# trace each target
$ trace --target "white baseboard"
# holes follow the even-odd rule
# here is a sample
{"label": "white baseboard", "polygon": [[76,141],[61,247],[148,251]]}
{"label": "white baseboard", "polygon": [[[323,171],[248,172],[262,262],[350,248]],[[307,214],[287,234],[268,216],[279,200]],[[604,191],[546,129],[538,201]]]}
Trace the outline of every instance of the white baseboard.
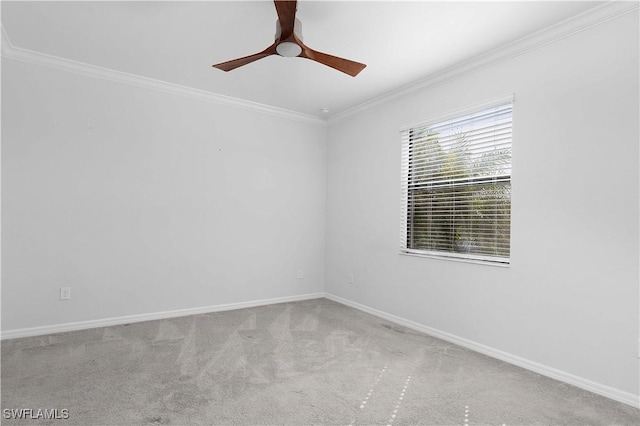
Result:
{"label": "white baseboard", "polygon": [[150,313],[75,322],[37,327],[17,329],[3,331],[0,336],[1,340],[43,335],[94,328],[139,322],[185,316],[255,307],[272,304],[301,301],[320,298],[324,298],[324,293],[312,293],[301,295],[291,296],[235,303],[217,305]]}
{"label": "white baseboard", "polygon": [[325,298],[351,307],[406,327],[455,344],[543,375],[566,383],[605,397],[621,402],[636,408],[640,408],[640,396],[601,384],[515,355],[439,330],[357,303],[329,293],[325,293]]}
{"label": "white baseboard", "polygon": [[101,327],[177,317],[247,308],[273,304],[325,298],[424,333],[509,363],[575,386],[640,409],[640,396],[591,381],[583,378],[485,345],[417,323],[413,321],[369,307],[329,293],[313,293],[308,294],[201,307],[125,316],[52,325],[3,331],[0,336],[1,340],[43,335]]}

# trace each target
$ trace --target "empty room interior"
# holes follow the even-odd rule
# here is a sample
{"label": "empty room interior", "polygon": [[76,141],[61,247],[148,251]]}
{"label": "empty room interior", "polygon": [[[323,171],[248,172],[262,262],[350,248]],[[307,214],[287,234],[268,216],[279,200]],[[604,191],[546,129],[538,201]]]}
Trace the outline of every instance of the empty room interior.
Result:
{"label": "empty room interior", "polygon": [[1,132],[1,395],[1,424],[146,425],[288,424],[363,425],[640,425],[640,45],[639,1],[407,1],[67,1],[2,1]]}

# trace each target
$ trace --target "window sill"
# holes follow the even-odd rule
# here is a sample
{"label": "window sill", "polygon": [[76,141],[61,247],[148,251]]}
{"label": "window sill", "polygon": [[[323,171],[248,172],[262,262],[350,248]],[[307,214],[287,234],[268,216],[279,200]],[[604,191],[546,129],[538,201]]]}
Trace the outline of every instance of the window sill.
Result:
{"label": "window sill", "polygon": [[483,260],[460,257],[455,256],[439,255],[427,253],[400,251],[399,254],[405,256],[428,258],[440,260],[452,261],[465,263],[469,263],[502,268],[508,268],[511,266],[510,263]]}

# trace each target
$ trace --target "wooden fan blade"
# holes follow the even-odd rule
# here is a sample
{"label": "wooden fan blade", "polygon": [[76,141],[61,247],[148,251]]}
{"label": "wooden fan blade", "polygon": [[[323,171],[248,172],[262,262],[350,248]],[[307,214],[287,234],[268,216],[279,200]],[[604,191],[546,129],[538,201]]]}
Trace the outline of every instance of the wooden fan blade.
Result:
{"label": "wooden fan blade", "polygon": [[365,64],[349,60],[324,53],[312,49],[300,43],[298,43],[302,46],[303,50],[299,57],[303,57],[318,62],[354,77],[360,73],[366,66]]}
{"label": "wooden fan blade", "polygon": [[213,65],[214,67],[227,72],[232,70],[263,58],[268,56],[277,54],[276,49],[277,43],[275,43],[263,51],[255,54],[232,60],[217,64]]}
{"label": "wooden fan blade", "polygon": [[293,0],[274,0],[275,7],[278,15],[279,23],[281,30],[279,40],[284,40],[288,38],[292,35],[294,31],[295,17],[297,6],[297,1]]}

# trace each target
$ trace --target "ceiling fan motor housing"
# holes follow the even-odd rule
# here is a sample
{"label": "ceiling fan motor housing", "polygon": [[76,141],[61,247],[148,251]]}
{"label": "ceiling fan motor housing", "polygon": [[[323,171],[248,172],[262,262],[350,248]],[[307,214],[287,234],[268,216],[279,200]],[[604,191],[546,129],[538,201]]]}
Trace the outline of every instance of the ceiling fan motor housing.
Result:
{"label": "ceiling fan motor housing", "polygon": [[[294,41],[283,41],[276,46],[276,50],[279,55],[285,57],[295,57],[299,56],[303,49]],[[300,20],[296,18],[294,22],[294,34],[296,38],[302,42],[303,38],[301,34],[302,30],[302,24]],[[280,22],[278,19],[276,22],[276,28],[275,41],[279,41],[281,34],[281,27]]]}

